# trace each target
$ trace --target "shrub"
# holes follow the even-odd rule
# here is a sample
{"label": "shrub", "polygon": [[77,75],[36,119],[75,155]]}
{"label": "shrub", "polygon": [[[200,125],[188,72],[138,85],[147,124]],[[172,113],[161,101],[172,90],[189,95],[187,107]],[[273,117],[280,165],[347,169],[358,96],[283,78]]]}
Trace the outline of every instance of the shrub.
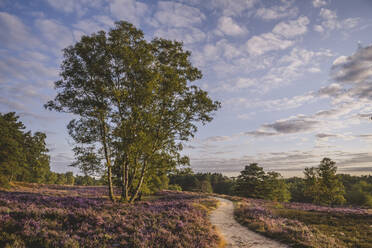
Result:
{"label": "shrub", "polygon": [[168,189],[171,190],[178,191],[182,191],[181,185],[180,187],[178,184],[172,184],[168,186]]}

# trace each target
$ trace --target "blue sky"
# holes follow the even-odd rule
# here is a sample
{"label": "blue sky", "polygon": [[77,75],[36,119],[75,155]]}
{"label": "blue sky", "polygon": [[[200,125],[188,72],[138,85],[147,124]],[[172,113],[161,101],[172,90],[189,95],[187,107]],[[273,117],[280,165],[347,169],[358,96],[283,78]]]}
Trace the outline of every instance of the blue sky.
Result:
{"label": "blue sky", "polygon": [[222,107],[210,124],[201,127],[193,140],[186,144],[184,154],[190,155],[192,168],[196,171],[222,172],[228,175],[236,175],[248,163],[257,162],[267,170],[275,170],[285,176],[300,175],[305,167],[318,165],[320,160],[326,156],[336,161],[340,172],[356,174],[372,174],[372,121],[368,120],[372,113],[372,8],[372,0],[272,0],[191,0],[185,1],[85,0],[40,0],[30,1],[0,0],[0,112],[16,111],[30,130],[46,132],[48,145],[50,149],[52,170],[61,172],[74,170],[67,165],[73,160],[72,143],[65,126],[73,116],[44,110],[42,105],[54,96],[53,82],[58,79],[59,68],[62,58],[61,49],[79,40],[82,35],[110,29],[115,21],[126,20],[143,30],[148,41],[155,36],[183,41],[185,48],[192,51],[192,63],[203,71],[203,79],[194,83],[208,91],[213,99],[221,101]]}

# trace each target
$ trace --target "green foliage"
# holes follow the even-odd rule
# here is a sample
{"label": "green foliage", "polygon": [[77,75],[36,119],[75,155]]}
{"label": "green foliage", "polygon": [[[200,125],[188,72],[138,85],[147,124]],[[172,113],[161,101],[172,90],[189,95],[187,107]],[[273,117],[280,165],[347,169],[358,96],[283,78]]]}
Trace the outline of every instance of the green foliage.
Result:
{"label": "green foliage", "polygon": [[76,161],[73,165],[78,166],[84,173],[98,173],[106,170],[111,199],[113,199],[111,172],[115,170],[115,177],[121,181],[122,195],[123,201],[134,200],[142,189],[150,186],[157,176],[165,173],[179,164],[188,164],[188,158],[181,156],[182,143],[192,137],[197,130],[197,122],[204,124],[212,120],[212,113],[220,107],[220,103],[211,100],[206,92],[196,86],[187,84],[202,78],[201,72],[190,63],[190,51],[183,51],[183,43],[157,38],[148,42],[141,31],[129,23],[122,21],[116,23],[115,27],[107,33],[101,31],[90,36],[83,36],[80,41],[64,50],[64,60],[61,67],[61,80],[54,83],[58,93],[56,98],[45,105],[46,108],[76,114],[80,119],[71,121],[68,127],[70,134],[76,142],[75,153]]}
{"label": "green foliage", "polygon": [[0,114],[0,176],[2,174],[1,185],[5,185],[14,180],[20,181],[41,183],[46,181],[46,177],[50,171],[48,150],[45,141],[46,137],[45,133],[37,132],[33,134],[30,131],[26,132],[24,131],[25,127],[22,122],[18,121],[19,117],[13,112],[5,114]]}
{"label": "green foliage", "polygon": [[280,179],[281,175],[275,172],[271,172],[265,173],[262,167],[259,167],[257,163],[253,163],[245,167],[245,168],[238,177],[236,181],[235,188],[235,194],[239,196],[255,198],[266,199],[278,201],[288,201],[290,198],[290,194],[287,186],[284,180]]}
{"label": "green foliage", "polygon": [[232,189],[234,184],[233,180],[219,173],[199,173],[195,174],[190,168],[183,168],[175,171],[169,174],[169,178],[170,184],[175,185],[179,185],[184,191],[188,191],[205,192],[232,195]]}
{"label": "green foliage", "polygon": [[354,184],[351,188],[351,190],[347,192],[346,197],[348,203],[355,205],[361,206],[365,206],[371,208],[372,208],[372,184],[368,183],[365,181],[359,181],[358,183]]}
{"label": "green foliage", "polygon": [[168,185],[168,190],[181,191],[182,191],[182,190],[181,186],[180,186],[176,184],[170,184],[172,185]]}
{"label": "green foliage", "polygon": [[200,186],[200,191],[206,193],[212,193],[213,191],[212,186],[210,182],[211,181],[206,180],[202,180],[204,181],[201,181]]}
{"label": "green foliage", "polygon": [[302,178],[297,177],[293,177],[291,178],[285,179],[286,184],[287,182],[288,187],[291,197],[291,201],[294,202],[311,202],[311,199],[310,199],[304,195],[305,185],[305,180]]}
{"label": "green foliage", "polygon": [[70,185],[74,185],[75,178],[74,177],[72,172],[68,172],[66,173],[65,174],[66,180],[66,184]]}
{"label": "green foliage", "polygon": [[[75,177],[75,181],[74,183],[75,185],[84,186],[89,186],[102,185],[102,182],[99,181],[94,178],[87,175],[83,176],[79,176],[79,175]],[[107,184],[105,181],[104,184]]]}
{"label": "green foliage", "polygon": [[345,195],[344,187],[342,183],[336,175],[337,167],[335,166],[335,162],[328,158],[324,158],[320,163],[320,165],[316,168],[312,167],[310,168],[306,168],[304,172],[305,176],[305,184],[304,195],[310,199],[313,203],[326,205],[341,204],[345,203],[344,193]]}

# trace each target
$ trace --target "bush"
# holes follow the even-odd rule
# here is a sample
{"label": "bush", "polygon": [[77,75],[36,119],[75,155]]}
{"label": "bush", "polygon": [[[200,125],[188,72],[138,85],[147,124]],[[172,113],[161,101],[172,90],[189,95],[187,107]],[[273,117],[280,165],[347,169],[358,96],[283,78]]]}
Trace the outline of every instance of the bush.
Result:
{"label": "bush", "polygon": [[2,175],[0,175],[0,187],[7,188],[9,188],[10,187],[8,178],[6,176]]}
{"label": "bush", "polygon": [[168,189],[171,190],[178,191],[182,191],[182,190],[181,186],[180,186],[176,184],[172,184],[168,186]]}

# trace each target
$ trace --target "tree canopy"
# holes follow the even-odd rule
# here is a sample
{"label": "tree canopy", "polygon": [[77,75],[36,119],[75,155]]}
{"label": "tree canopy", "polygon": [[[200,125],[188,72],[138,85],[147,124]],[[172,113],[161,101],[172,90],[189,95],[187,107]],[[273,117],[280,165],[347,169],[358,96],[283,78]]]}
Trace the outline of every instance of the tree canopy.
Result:
{"label": "tree canopy", "polygon": [[12,181],[19,181],[36,182],[38,183],[45,182],[47,176],[50,170],[48,150],[45,143],[46,135],[41,132],[36,132],[33,134],[29,131],[25,131],[26,127],[19,119],[19,117],[13,111],[5,114],[0,114],[0,184],[5,185]]}
{"label": "tree canopy", "polygon": [[134,201],[143,185],[156,175],[165,173],[178,164],[188,164],[188,158],[180,155],[182,144],[197,132],[197,123],[205,124],[213,119],[212,114],[220,107],[220,103],[211,99],[205,91],[190,83],[203,77],[201,71],[191,65],[190,58],[191,52],[183,50],[183,43],[157,38],[149,42],[144,39],[143,32],[129,23],[122,21],[116,23],[115,27],[107,33],[103,31],[87,36],[83,36],[80,41],[64,50],[64,59],[61,66],[61,80],[54,83],[58,93],[54,100],[44,105],[48,109],[76,114],[77,118],[71,121],[68,126],[69,132],[77,144],[74,149],[77,161],[73,164],[88,172],[98,172],[103,170],[107,172],[110,198],[114,199],[112,187],[112,170],[118,171],[121,182],[123,201]]}
{"label": "tree canopy", "polygon": [[324,158],[320,163],[318,167],[306,168],[304,172],[305,176],[305,184],[304,195],[309,198],[313,202],[319,204],[323,204],[327,205],[334,204],[343,204],[345,201],[344,195],[345,193],[344,187],[342,183],[336,175],[337,169],[335,162],[328,158]]}
{"label": "tree canopy", "polygon": [[266,172],[256,163],[251,163],[250,165],[246,166],[244,170],[241,172],[236,181],[235,188],[235,194],[240,196],[256,198],[267,199],[279,201],[288,201],[290,198],[290,194],[287,187],[286,183],[280,177],[282,176],[278,173],[274,172]]}

